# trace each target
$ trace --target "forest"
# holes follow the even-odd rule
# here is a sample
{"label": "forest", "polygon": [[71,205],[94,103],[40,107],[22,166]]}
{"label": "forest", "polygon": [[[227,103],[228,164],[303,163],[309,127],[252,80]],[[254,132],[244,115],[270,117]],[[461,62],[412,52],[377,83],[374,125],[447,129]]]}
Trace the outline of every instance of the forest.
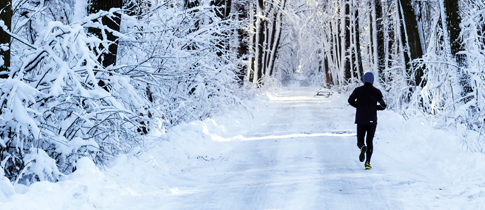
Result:
{"label": "forest", "polygon": [[462,134],[462,142],[470,151],[485,153],[485,139],[482,135],[485,121],[485,2],[480,0],[204,0],[1,0],[0,5],[0,166],[0,175],[7,177],[13,183],[29,184],[39,181],[57,182],[62,176],[76,171],[76,160],[87,156],[99,165],[107,164],[114,156],[144,147],[146,135],[155,130],[164,132],[181,123],[205,119],[237,106],[244,106],[243,99],[251,97],[258,88],[274,85],[284,86],[297,82],[301,85],[321,87],[344,93],[361,84],[363,73],[370,71],[376,75],[375,85],[382,90],[390,109],[406,118],[413,115],[424,115],[437,127],[455,126]]}

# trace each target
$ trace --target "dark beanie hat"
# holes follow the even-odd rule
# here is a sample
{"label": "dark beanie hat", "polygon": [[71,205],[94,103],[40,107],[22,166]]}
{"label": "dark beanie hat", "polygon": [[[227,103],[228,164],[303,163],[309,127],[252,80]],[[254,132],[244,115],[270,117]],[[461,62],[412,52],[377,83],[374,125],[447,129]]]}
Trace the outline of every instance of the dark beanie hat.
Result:
{"label": "dark beanie hat", "polygon": [[364,74],[364,80],[363,78],[364,83],[368,83],[373,84],[374,80],[374,76],[372,72],[368,72]]}

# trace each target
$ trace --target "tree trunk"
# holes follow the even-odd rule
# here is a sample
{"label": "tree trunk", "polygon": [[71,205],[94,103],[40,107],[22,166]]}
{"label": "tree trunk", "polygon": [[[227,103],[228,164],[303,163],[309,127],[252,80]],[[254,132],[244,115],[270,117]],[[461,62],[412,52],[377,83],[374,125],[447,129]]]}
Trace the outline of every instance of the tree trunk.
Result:
{"label": "tree trunk", "polygon": [[[394,53],[392,52],[394,40],[394,30],[392,29],[393,25],[391,21],[392,17],[388,14],[387,13],[383,15],[383,24],[384,40],[386,40],[384,43],[384,69],[389,69],[392,64],[392,59],[389,57]],[[383,73],[379,75],[380,79],[385,83],[387,83],[389,78],[388,74],[384,71]],[[390,0],[385,0],[383,8],[388,8],[392,6],[392,1]]]}
{"label": "tree trunk", "polygon": [[[360,46],[360,33],[359,20],[359,16],[358,9],[355,9],[354,18],[355,22],[354,27],[355,25],[354,31],[355,29],[354,36],[355,48],[354,55],[357,57],[355,58],[356,62],[357,76],[359,79],[363,76],[363,69]],[[358,1],[355,1],[355,3],[354,8],[358,8]]]}
{"label": "tree trunk", "polygon": [[[332,35],[333,43],[333,50],[335,59],[334,62],[336,65],[336,71],[338,72],[335,72],[336,77],[334,80],[336,85],[343,85],[344,81],[343,71],[343,67],[342,63],[344,58],[342,57],[343,55],[342,51],[343,51],[341,34],[342,29],[341,25],[342,19],[337,19],[331,22],[333,22],[333,31]],[[341,13],[343,12],[338,11]]]}
{"label": "tree trunk", "polygon": [[352,76],[352,75],[349,57],[350,37],[350,9],[349,0],[342,0],[341,11],[341,33],[340,37],[342,37],[341,45],[342,49],[341,53],[341,60],[343,69],[345,81],[347,81],[347,83]]}
{"label": "tree trunk", "polygon": [[454,56],[457,62],[460,66],[464,66],[464,56],[462,55],[458,55],[458,51],[459,52],[464,50],[459,39],[459,36],[461,32],[461,29],[459,25],[461,22],[461,18],[459,14],[458,0],[445,0],[444,3],[446,14],[447,30],[449,31],[450,45],[451,54]]}
{"label": "tree trunk", "polygon": [[[466,67],[466,54],[459,54],[459,52],[464,51],[464,49],[461,43],[459,36],[461,32],[460,23],[462,22],[461,17],[459,14],[459,0],[444,0],[445,11],[446,15],[447,29],[449,33],[450,45],[450,50],[452,55],[455,59],[459,67]],[[459,82],[463,89],[462,96],[466,96],[469,93],[473,92],[470,83],[470,76],[463,72],[458,70],[457,74],[459,78]]]}
{"label": "tree trunk", "polygon": [[263,49],[264,49],[265,31],[264,27],[265,25],[265,21],[262,17],[264,10],[264,1],[262,0],[258,0],[256,7],[257,14],[256,21],[256,29],[255,52],[254,71],[254,75],[253,82],[257,82],[259,83],[263,73],[263,62],[264,64],[263,57],[264,54]]}
{"label": "tree trunk", "polygon": [[324,63],[325,78],[325,82],[326,88],[330,88],[332,84],[331,75],[330,71],[329,70],[329,60],[327,56],[325,56]]}
{"label": "tree trunk", "polygon": [[229,15],[231,11],[231,7],[232,1],[230,0],[212,0],[210,4],[216,7],[214,10],[216,14],[216,16],[222,19],[225,19],[230,16]]}
{"label": "tree trunk", "polygon": [[[4,31],[0,27],[0,45],[7,45],[8,49],[4,51],[0,48],[0,59],[3,60],[3,65],[0,65],[0,78],[8,78],[8,74],[10,65],[10,47],[11,39],[9,35]],[[11,30],[12,8],[12,1],[10,0],[1,0],[0,3],[0,20],[2,20],[9,30]]]}
{"label": "tree trunk", "polygon": [[[408,73],[412,77],[411,73],[414,71],[413,68],[414,68],[410,62],[417,58],[421,58],[423,55],[417,21],[413,6],[412,5],[412,0],[400,0],[401,4],[401,8],[397,7],[402,11],[403,18],[405,24],[400,25],[402,26],[401,36],[403,44],[407,48],[408,52],[408,56],[405,57],[406,67]],[[424,74],[423,69],[419,68],[415,70],[414,78],[414,85],[419,85],[423,86],[422,79]]]}
{"label": "tree trunk", "polygon": [[395,6],[396,10],[395,15],[395,24],[396,33],[393,35],[397,36],[395,37],[396,41],[396,50],[395,50],[399,57],[399,58],[403,63],[401,64],[402,72],[402,77],[406,78],[406,59],[404,53],[404,44],[403,42],[404,38],[402,37],[404,33],[403,30],[403,24],[401,19],[402,15],[400,8],[400,5],[399,0],[395,0]]}
{"label": "tree trunk", "polygon": [[[269,76],[269,69],[268,69],[270,61],[269,60],[271,57],[271,49],[273,48],[276,29],[276,19],[278,12],[278,8],[274,5],[278,3],[277,2],[273,2],[269,4],[269,8],[264,17],[266,17],[265,19],[269,20],[271,16],[273,16],[273,20],[272,22],[268,21],[265,21],[264,29],[265,29],[264,51],[263,66],[263,75],[268,76]],[[274,7],[274,12],[273,10]]]}
{"label": "tree trunk", "polygon": [[[254,82],[255,64],[254,66],[255,60],[255,42],[256,38],[255,34],[249,39],[249,47],[248,52],[250,52],[249,58],[247,75],[247,81],[248,81],[252,83]],[[250,33],[255,33],[256,33],[255,20],[255,6],[253,1],[249,1],[249,12],[250,18],[249,23]]]}
{"label": "tree trunk", "polygon": [[372,8],[372,19],[374,24],[372,26],[373,31],[372,35],[373,39],[373,47],[374,67],[374,72],[380,75],[382,74],[385,68],[385,56],[384,41],[383,22],[382,5],[380,0],[374,0],[371,2]]}
{"label": "tree trunk", "polygon": [[[239,72],[238,73],[239,82],[241,85],[244,84],[244,78],[248,71],[248,67],[247,62],[248,64],[249,60],[248,56],[250,43],[249,38],[250,40],[250,36],[247,30],[240,28],[238,28],[236,33],[237,33],[238,44],[237,49],[237,58],[239,59],[243,59],[246,63],[240,64],[238,67]],[[248,17],[248,4],[239,2],[235,4],[235,9],[237,12],[236,16],[238,21],[242,21],[247,19]]]}
{"label": "tree trunk", "polygon": [[[277,15],[275,16],[274,25],[279,27],[274,27],[274,30],[277,30],[277,32],[273,33],[273,37],[276,37],[272,40],[275,40],[271,50],[271,55],[269,63],[269,69],[268,67],[269,72],[269,76],[272,76],[274,71],[275,65],[276,55],[277,55],[280,43],[282,31],[283,18],[283,14],[282,13],[285,9],[286,4],[286,0],[282,0],[281,5],[282,3],[281,9],[278,9]],[[277,24],[278,19],[279,20],[279,24]]]}
{"label": "tree trunk", "polygon": [[[338,78],[339,80],[338,74],[334,74],[335,70],[339,71],[339,64],[338,59],[339,55],[340,55],[338,51],[339,47],[337,36],[338,34],[338,27],[336,27],[336,22],[335,20],[330,22],[330,32],[329,39],[330,39],[329,43],[330,49],[328,54],[327,55],[326,63],[327,67],[327,71],[331,71],[332,72],[328,74],[333,76],[332,77],[332,85],[334,85],[338,84]],[[334,72],[330,70],[332,63]]]}
{"label": "tree trunk", "polygon": [[[105,68],[111,65],[116,65],[116,61],[118,45],[117,37],[111,33],[107,31],[105,31],[108,41],[111,42],[109,46],[107,51],[102,53],[100,57],[102,63]],[[102,10],[108,11],[112,8],[122,8],[122,0],[106,0],[108,1],[100,0],[90,0],[88,8],[88,14],[93,14],[98,12]],[[105,17],[102,18],[102,24],[115,31],[120,31],[121,15],[116,13],[112,19]],[[97,37],[102,38],[102,34],[101,30],[93,28],[89,28],[89,32],[96,35]]]}

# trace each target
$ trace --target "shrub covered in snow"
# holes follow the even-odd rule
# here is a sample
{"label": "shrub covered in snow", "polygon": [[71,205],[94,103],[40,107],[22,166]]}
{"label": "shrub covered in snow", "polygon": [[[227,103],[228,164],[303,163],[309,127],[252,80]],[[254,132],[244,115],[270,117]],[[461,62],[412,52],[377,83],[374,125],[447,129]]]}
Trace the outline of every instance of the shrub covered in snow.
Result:
{"label": "shrub covered in snow", "polygon": [[[62,175],[76,170],[76,161],[82,157],[88,157],[98,164],[103,164],[116,154],[124,153],[135,147],[143,147],[145,134],[152,129],[164,129],[185,121],[205,118],[226,108],[240,103],[237,96],[238,86],[233,71],[235,66],[229,59],[229,52],[216,45],[230,38],[226,34],[232,23],[224,22],[212,14],[211,8],[201,5],[188,12],[179,8],[152,5],[148,12],[135,17],[127,15],[120,9],[113,9],[86,16],[76,14],[76,19],[72,21],[73,14],[65,11],[64,18],[59,18],[57,13],[36,13],[13,17],[24,24],[8,33],[13,37],[12,50],[12,60],[17,61],[11,67],[8,79],[0,80],[1,113],[0,126],[0,161],[5,174],[12,182],[28,184],[37,181],[57,181]],[[117,65],[105,67],[101,64],[100,54],[106,51],[108,45],[113,43],[104,35],[99,37],[88,32],[88,28],[95,28],[117,35],[119,44]],[[97,20],[103,17],[113,18],[116,14],[121,14],[122,19],[120,32],[112,30]],[[55,6],[51,3],[30,4],[37,11],[49,10]],[[30,30],[25,30],[28,21]],[[8,31],[3,23],[3,30]]]}

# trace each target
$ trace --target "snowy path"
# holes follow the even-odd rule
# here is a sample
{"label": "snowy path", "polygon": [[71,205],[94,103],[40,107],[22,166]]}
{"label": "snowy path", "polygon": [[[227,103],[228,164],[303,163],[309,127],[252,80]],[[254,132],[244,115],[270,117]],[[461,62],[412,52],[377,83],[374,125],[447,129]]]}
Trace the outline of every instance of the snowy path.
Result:
{"label": "snowy path", "polygon": [[[195,178],[195,187],[179,187],[180,190],[195,191],[196,193],[173,197],[168,203],[181,201],[181,209],[362,209],[363,205],[370,209],[399,209],[402,205],[399,197],[381,184],[390,175],[377,168],[373,171],[363,171],[363,164],[357,161],[357,152],[353,121],[353,112],[349,113],[341,107],[324,106],[328,99],[321,97],[314,97],[315,92],[306,92],[292,91],[275,98],[264,111],[254,117],[270,120],[269,121],[249,125],[249,128],[243,128],[246,139],[259,138],[255,140],[224,142],[230,144],[238,144],[229,156],[239,158],[222,170],[210,165],[191,169],[191,173],[185,176]],[[263,116],[269,113],[273,116]]]}
{"label": "snowy path", "polygon": [[0,209],[158,209],[221,209],[225,210],[290,209],[485,209],[484,155],[464,151],[449,133],[434,130],[417,119],[405,121],[398,115],[390,111],[378,112],[379,122],[376,135],[372,170],[364,170],[363,163],[359,162],[355,136],[354,109],[347,104],[345,95],[334,95],[328,98],[315,96],[316,88],[296,88],[281,91],[277,94],[270,95],[266,101],[255,101],[253,117],[249,117],[247,113],[235,112],[214,119],[182,125],[173,130],[168,139],[159,142],[150,150],[136,157],[122,156],[104,171],[96,168],[89,162],[82,164],[77,171],[66,180],[58,183],[35,183],[26,193],[13,195],[7,205],[0,205]]}

